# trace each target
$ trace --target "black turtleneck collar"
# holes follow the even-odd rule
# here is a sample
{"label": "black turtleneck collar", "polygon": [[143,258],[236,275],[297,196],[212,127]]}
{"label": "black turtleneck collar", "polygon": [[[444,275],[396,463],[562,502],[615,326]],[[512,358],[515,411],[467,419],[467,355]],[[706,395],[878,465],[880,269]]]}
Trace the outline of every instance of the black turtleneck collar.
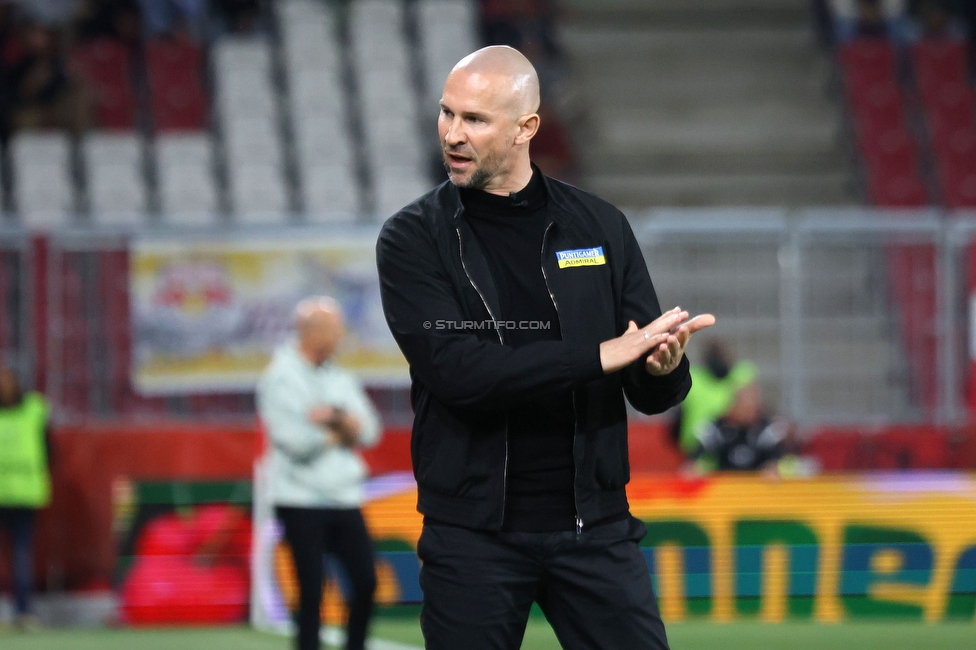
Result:
{"label": "black turtleneck collar", "polygon": [[546,193],[545,186],[540,169],[533,164],[533,174],[528,184],[520,191],[511,193],[507,196],[497,195],[481,190],[460,188],[460,197],[466,211],[478,218],[500,218],[528,216],[537,212],[546,206]]}

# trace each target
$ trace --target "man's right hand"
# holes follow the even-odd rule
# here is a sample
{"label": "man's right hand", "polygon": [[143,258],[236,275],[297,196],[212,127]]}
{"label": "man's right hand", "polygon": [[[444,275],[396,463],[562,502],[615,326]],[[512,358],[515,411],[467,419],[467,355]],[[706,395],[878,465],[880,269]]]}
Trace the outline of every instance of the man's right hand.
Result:
{"label": "man's right hand", "polygon": [[622,369],[637,360],[645,357],[657,346],[668,341],[674,330],[689,318],[688,312],[675,308],[663,314],[657,319],[644,328],[639,328],[634,321],[630,321],[628,328],[622,336],[600,343],[600,354],[601,362],[605,375]]}

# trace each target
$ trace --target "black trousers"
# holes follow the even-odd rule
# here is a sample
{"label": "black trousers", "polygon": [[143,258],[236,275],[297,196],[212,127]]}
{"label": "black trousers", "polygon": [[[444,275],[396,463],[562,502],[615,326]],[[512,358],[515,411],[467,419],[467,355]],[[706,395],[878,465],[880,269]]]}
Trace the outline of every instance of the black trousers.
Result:
{"label": "black trousers", "polygon": [[668,650],[666,635],[653,591],[649,569],[637,542],[647,533],[643,523],[631,517],[624,520],[597,526],[578,535],[574,532],[542,533],[488,533],[425,520],[417,551],[422,562],[420,582],[425,597],[420,621],[428,650],[519,650],[532,603],[537,601],[565,650]]}
{"label": "black trousers", "polygon": [[292,550],[299,586],[298,633],[296,643],[296,650],[319,650],[320,614],[324,574],[323,553],[332,554],[341,562],[349,579],[352,592],[349,602],[349,615],[347,627],[347,649],[352,650],[363,650],[372,611],[376,580],[372,546],[360,509],[305,508],[277,506],[276,514],[284,529],[284,535]]}

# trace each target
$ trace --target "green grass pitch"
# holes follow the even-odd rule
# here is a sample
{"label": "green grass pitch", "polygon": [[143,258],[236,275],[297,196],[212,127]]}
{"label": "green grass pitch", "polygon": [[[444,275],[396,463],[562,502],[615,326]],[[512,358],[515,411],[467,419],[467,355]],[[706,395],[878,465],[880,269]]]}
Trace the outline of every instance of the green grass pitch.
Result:
{"label": "green grass pitch", "polygon": [[[673,624],[668,627],[672,650],[976,650],[976,624],[970,623],[928,625],[923,623],[888,622],[823,625],[811,623],[786,623],[782,624],[738,623],[722,624],[697,622]],[[110,629],[41,631],[27,634],[0,634],[0,647],[4,650],[197,650],[290,650],[291,646],[287,639],[254,631],[245,627],[230,628],[123,630]],[[372,646],[377,650],[404,650],[422,647],[422,639],[417,620],[413,618],[380,617],[374,622],[372,639],[388,641]],[[523,650],[559,650],[560,647],[546,621],[530,618]]]}

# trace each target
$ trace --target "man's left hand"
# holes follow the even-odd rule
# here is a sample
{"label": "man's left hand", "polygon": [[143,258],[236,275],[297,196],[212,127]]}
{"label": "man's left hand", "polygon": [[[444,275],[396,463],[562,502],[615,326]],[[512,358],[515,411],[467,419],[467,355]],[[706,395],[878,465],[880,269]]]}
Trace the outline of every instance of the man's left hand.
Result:
{"label": "man's left hand", "polygon": [[645,366],[648,373],[655,376],[665,376],[677,368],[684,354],[685,349],[693,333],[715,324],[716,320],[712,314],[701,314],[686,321],[651,353],[646,359]]}

